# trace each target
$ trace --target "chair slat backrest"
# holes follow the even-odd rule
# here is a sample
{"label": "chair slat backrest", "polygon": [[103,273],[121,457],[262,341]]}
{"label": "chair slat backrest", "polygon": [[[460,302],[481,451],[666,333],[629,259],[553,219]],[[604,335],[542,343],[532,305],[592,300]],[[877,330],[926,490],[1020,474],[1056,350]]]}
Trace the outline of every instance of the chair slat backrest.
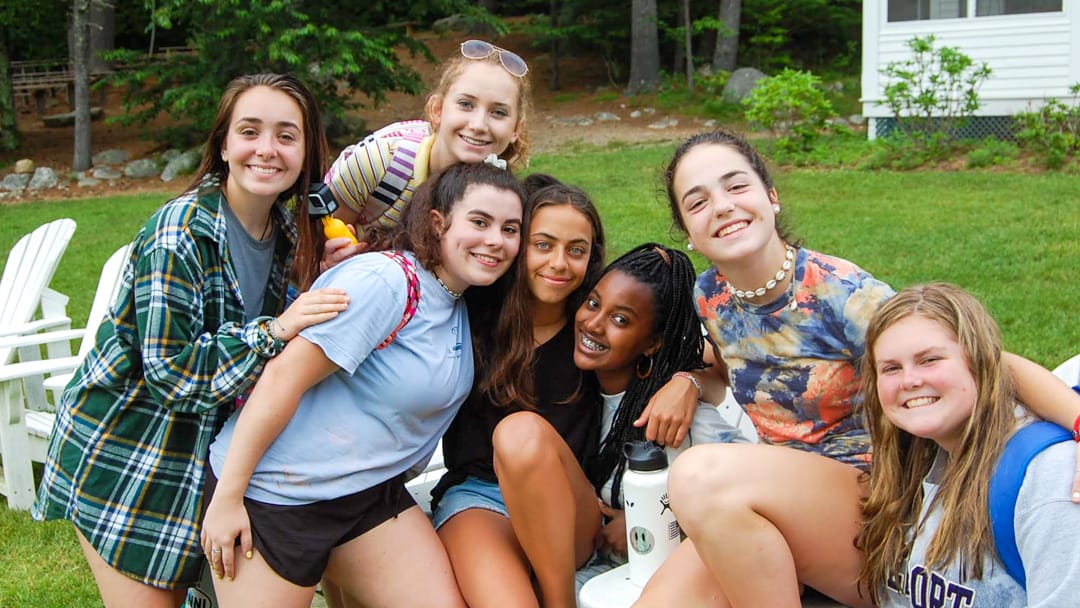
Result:
{"label": "chair slat backrest", "polygon": [[131,247],[129,243],[120,248],[110,256],[103,267],[87,321],[84,335],[82,339],[78,353],[80,360],[84,358],[94,344],[97,331],[114,301],[122,283],[124,268]]}
{"label": "chair slat backrest", "polygon": [[[42,296],[52,279],[77,225],[74,220],[64,218],[56,220],[41,226],[19,240],[9,253],[0,282],[0,329],[20,325],[31,321],[41,306]],[[11,349],[0,349],[0,364],[10,362],[13,354]]]}

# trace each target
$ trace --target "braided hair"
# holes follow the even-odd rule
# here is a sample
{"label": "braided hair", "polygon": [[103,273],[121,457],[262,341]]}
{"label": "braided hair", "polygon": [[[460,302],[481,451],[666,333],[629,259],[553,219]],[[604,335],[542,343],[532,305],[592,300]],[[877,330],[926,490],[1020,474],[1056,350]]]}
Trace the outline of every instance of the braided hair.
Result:
{"label": "braided hair", "polygon": [[[644,428],[636,428],[632,424],[642,413],[651,397],[670,380],[675,372],[705,368],[703,357],[704,342],[700,322],[693,304],[694,269],[690,260],[684,253],[653,243],[646,243],[631,250],[611,263],[604,272],[620,271],[648,286],[654,298],[654,333],[660,337],[660,347],[651,359],[643,353],[619,404],[610,428],[602,440],[598,456],[589,478],[598,491],[613,474],[612,505],[621,506],[620,490],[621,480],[626,464],[622,448],[627,441],[644,439]],[[649,368],[645,373],[641,371],[642,366]]]}

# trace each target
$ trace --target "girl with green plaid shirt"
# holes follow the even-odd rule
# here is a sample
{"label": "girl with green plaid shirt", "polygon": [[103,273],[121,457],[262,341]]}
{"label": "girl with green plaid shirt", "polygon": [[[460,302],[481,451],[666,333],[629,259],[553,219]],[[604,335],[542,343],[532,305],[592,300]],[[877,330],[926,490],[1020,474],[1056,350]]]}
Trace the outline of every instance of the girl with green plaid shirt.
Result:
{"label": "girl with green plaid shirt", "polygon": [[63,394],[33,515],[37,520],[71,519],[106,606],[180,606],[188,587],[198,580],[203,557],[199,542],[204,474],[210,442],[264,367],[302,329],[334,317],[349,304],[342,289],[321,289],[304,294],[282,313],[291,271],[303,287],[317,271],[319,233],[308,221],[305,204],[297,205],[298,227],[283,202],[307,191],[311,181],[321,175],[327,154],[321,119],[311,93],[291,75],[260,74],[237,77],[225,89],[196,179],[184,194],[160,207],[136,236],[117,297],[91,351]]}

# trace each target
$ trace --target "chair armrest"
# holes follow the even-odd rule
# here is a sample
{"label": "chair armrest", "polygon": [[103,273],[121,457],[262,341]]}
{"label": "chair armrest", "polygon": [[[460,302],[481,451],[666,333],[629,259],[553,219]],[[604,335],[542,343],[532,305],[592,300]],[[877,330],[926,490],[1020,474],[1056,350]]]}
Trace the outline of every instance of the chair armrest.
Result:
{"label": "chair armrest", "polygon": [[7,336],[20,336],[39,332],[46,329],[56,328],[69,329],[71,324],[71,318],[66,317],[54,317],[42,319],[20,324],[5,326],[0,329],[0,337]]}
{"label": "chair armrest", "polygon": [[51,374],[75,370],[81,362],[81,358],[77,356],[72,356],[56,359],[50,359],[38,361],[30,361],[4,365],[0,365],[0,382],[2,382],[47,374]]}
{"label": "chair armrest", "polygon": [[23,334],[7,337],[0,337],[0,348],[19,348],[27,346],[40,345],[63,341],[69,341],[81,338],[85,335],[85,329],[68,329],[66,330],[61,330],[28,334]]}

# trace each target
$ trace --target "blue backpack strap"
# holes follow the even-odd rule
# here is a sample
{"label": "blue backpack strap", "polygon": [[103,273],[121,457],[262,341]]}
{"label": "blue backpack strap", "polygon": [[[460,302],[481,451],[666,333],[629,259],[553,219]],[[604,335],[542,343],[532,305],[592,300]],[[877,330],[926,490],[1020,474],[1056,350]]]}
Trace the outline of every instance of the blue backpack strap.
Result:
{"label": "blue backpack strap", "polygon": [[1045,421],[1037,421],[1018,430],[1007,442],[989,484],[989,515],[997,553],[1008,574],[1026,590],[1026,576],[1016,543],[1014,521],[1016,501],[1030,461],[1043,450],[1051,445],[1072,439],[1071,432],[1055,424]]}

